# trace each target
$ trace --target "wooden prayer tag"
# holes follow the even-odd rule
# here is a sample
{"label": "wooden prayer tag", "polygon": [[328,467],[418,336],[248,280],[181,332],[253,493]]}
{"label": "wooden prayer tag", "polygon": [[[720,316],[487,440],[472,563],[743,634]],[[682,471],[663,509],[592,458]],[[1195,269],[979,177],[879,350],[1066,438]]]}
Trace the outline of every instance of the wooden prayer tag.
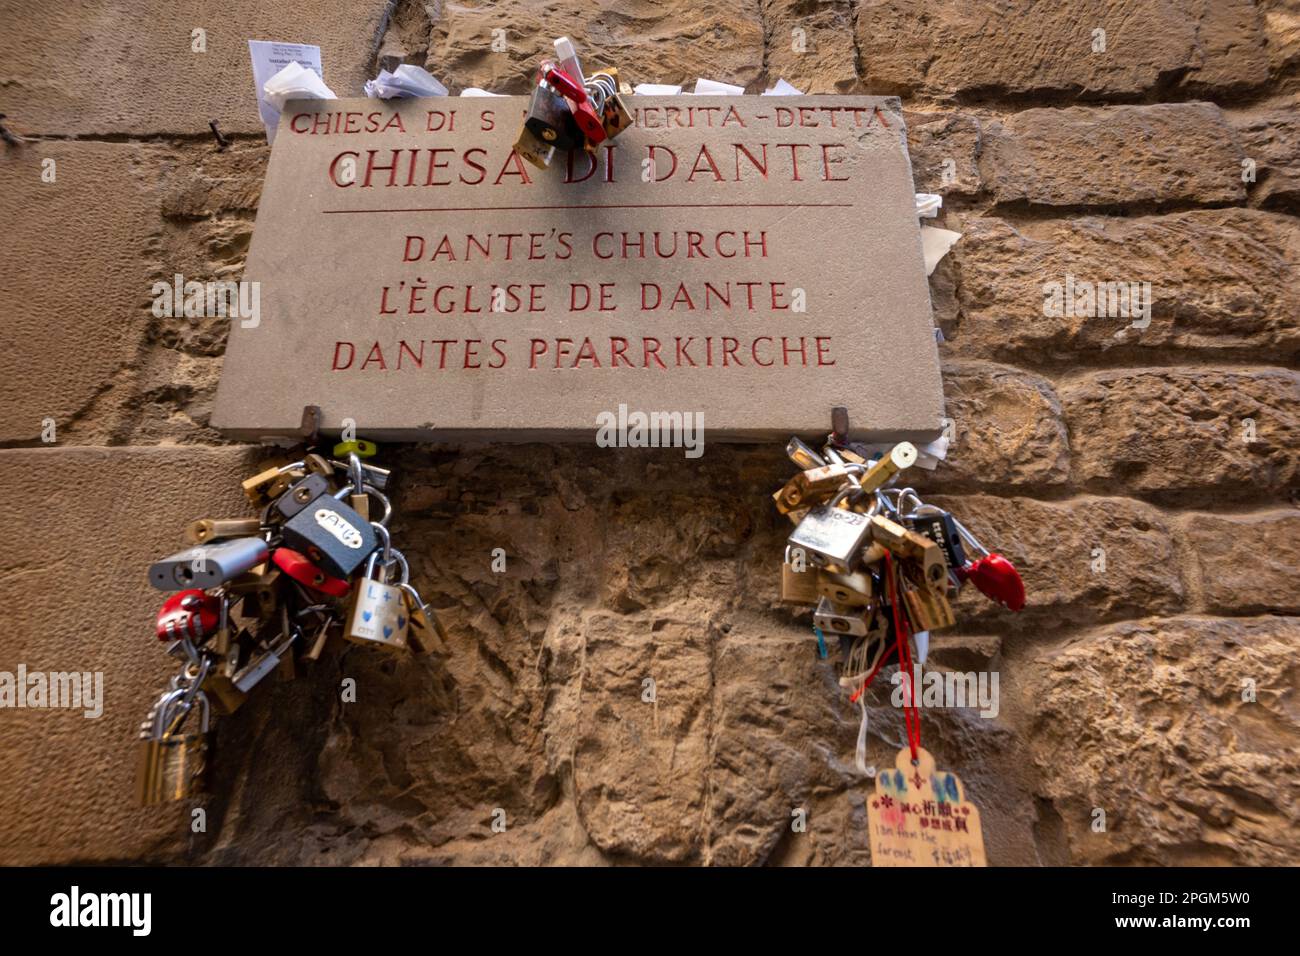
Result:
{"label": "wooden prayer tag", "polygon": [[873,866],[987,866],[978,807],[965,799],[963,784],[954,773],[936,770],[933,756],[925,749],[918,749],[918,765],[913,765],[909,748],[905,747],[897,755],[895,768],[877,774],[875,792],[868,802],[868,819]]}

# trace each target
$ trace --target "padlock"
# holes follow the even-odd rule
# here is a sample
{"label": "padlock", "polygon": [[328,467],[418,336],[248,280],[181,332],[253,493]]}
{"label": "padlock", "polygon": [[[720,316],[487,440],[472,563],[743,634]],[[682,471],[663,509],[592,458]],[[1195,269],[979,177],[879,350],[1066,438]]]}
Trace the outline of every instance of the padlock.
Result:
{"label": "padlock", "polygon": [[284,544],[304,555],[328,574],[344,578],[349,577],[374,552],[377,542],[371,523],[363,520],[350,506],[342,503],[332,496],[327,495],[319,498],[284,524],[281,531]]}
{"label": "padlock", "polygon": [[[202,793],[205,785],[204,776],[211,754],[210,709],[206,695],[200,690],[186,703],[187,690],[178,689],[163,695],[142,727],[141,742],[137,767],[137,796],[142,806],[183,799]],[[199,711],[199,727],[197,731],[181,732],[180,726],[196,706]]]}
{"label": "padlock", "polygon": [[370,521],[370,499],[365,490],[365,479],[361,459],[354,453],[350,453],[348,457],[349,469],[349,479],[347,496],[349,505],[366,521]]}
{"label": "padlock", "polygon": [[791,437],[786,446],[785,450],[788,457],[803,471],[823,467],[828,463],[810,447],[797,437]]}
{"label": "padlock", "polygon": [[834,496],[848,480],[850,472],[846,465],[838,463],[809,469],[793,477],[781,491],[776,507],[783,513],[801,507],[805,507],[821,503]]}
{"label": "padlock", "polygon": [[261,618],[267,617],[278,609],[280,600],[279,587],[279,578],[282,571],[273,562],[269,561],[259,565],[228,583],[227,589],[230,594],[244,597],[242,610],[245,615]]}
{"label": "padlock", "polygon": [[1023,581],[1014,565],[1002,555],[989,552],[962,523],[954,518],[954,522],[961,537],[966,545],[981,556],[961,568],[954,569],[956,577],[963,582],[969,580],[984,595],[1013,611],[1021,611],[1026,604],[1026,593]]}
{"label": "padlock", "polygon": [[308,649],[302,653],[300,659],[307,662],[314,662],[318,660],[326,647],[331,636],[331,629],[334,623],[333,618],[327,618],[319,628],[315,635],[308,643]]}
{"label": "padlock", "polygon": [[914,465],[919,454],[915,446],[909,442],[901,442],[887,452],[859,478],[859,484],[864,491],[872,492],[881,487],[899,472]]}
{"label": "padlock", "polygon": [[303,555],[289,548],[283,547],[276,549],[271,556],[272,562],[289,577],[306,587],[334,597],[342,597],[350,591],[351,584],[348,580],[331,576],[312,563]]}
{"label": "padlock", "polygon": [[373,524],[374,533],[383,542],[367,559],[365,572],[356,585],[343,635],[348,640],[356,643],[377,645],[396,650],[405,649],[408,621],[403,593],[399,586],[387,584],[386,579],[388,565],[395,562],[387,529],[378,524]]}
{"label": "padlock", "polygon": [[219,519],[201,519],[191,522],[186,528],[183,534],[183,540],[189,545],[202,545],[214,540],[258,535],[261,530],[260,518]]}
{"label": "padlock", "polygon": [[817,603],[820,597],[818,589],[818,569],[808,564],[803,555],[797,555],[800,559],[799,565],[791,561],[791,548],[787,547],[786,554],[782,567],[780,602],[786,604],[807,605],[811,606]]}
{"label": "padlock", "polygon": [[210,695],[214,710],[221,715],[232,715],[246,699],[246,695],[235,687],[231,678],[236,668],[227,666],[233,656],[236,667],[240,648],[233,638],[229,617],[230,600],[223,595],[220,599],[221,604],[218,628],[210,646],[210,653],[216,664],[207,669],[200,689]]}
{"label": "padlock", "polygon": [[267,521],[274,520],[286,521],[301,511],[317,498],[332,493],[328,479],[322,475],[313,473],[306,475],[289,486],[284,493],[274,500],[269,506]]}
{"label": "padlock", "polygon": [[407,644],[415,654],[426,654],[433,650],[444,651],[447,638],[446,630],[436,610],[429,606],[409,583],[402,583],[397,586],[403,592],[408,621]]}
{"label": "padlock", "polygon": [[818,577],[818,587],[819,597],[824,597],[836,604],[848,607],[871,607],[876,601],[876,592],[872,576],[863,571],[848,573],[839,573],[822,570]]}
{"label": "padlock", "polygon": [[553,63],[544,63],[542,73],[545,83],[560,94],[581,134],[577,144],[587,148],[592,148],[605,140],[606,136],[602,122],[593,105],[584,86]]}
{"label": "padlock", "polygon": [[241,487],[248,500],[256,507],[263,507],[279,496],[291,483],[305,474],[304,462],[299,461],[287,465],[270,468],[242,482]]}
{"label": "padlock", "polygon": [[[364,478],[364,483],[372,486],[381,492],[386,491],[391,478],[392,470],[370,464],[362,460],[361,467]],[[342,472],[346,475],[350,473],[351,465],[350,461],[330,460],[329,464],[337,471]]]}
{"label": "padlock", "polygon": [[332,481],[334,473],[334,463],[323,455],[318,453],[310,453],[303,456],[303,463],[305,471],[309,474],[319,474]]}
{"label": "padlock", "polygon": [[157,616],[156,629],[158,639],[165,641],[187,639],[197,644],[216,631],[220,625],[221,611],[221,599],[215,595],[208,595],[198,589],[189,589],[174,594],[165,601]]}
{"label": "padlock", "polygon": [[836,604],[823,596],[819,602],[814,613],[814,624],[825,632],[853,636],[862,636],[868,633],[874,613],[872,609],[860,607],[850,607]]}
{"label": "padlock", "polygon": [[872,540],[900,557],[914,561],[919,565],[925,581],[935,589],[941,587],[947,575],[947,567],[942,550],[935,542],[881,515],[876,515],[870,518]]}
{"label": "padlock", "polygon": [[936,543],[944,553],[945,559],[950,569],[960,569],[966,566],[967,560],[956,521],[951,514],[936,507],[928,505],[907,516],[908,522],[916,532],[923,535]]}
{"label": "padlock", "polygon": [[589,93],[595,101],[598,97],[599,101],[593,103],[601,120],[606,139],[612,139],[632,125],[632,117],[619,96],[619,83],[618,72],[615,67],[595,72],[586,85]]}
{"label": "padlock", "polygon": [[362,439],[354,439],[347,441],[343,441],[334,445],[333,452],[335,457],[341,458],[354,453],[361,458],[372,458],[378,453],[377,445],[373,442]]}
{"label": "padlock", "polygon": [[584,140],[581,131],[563,96],[544,82],[540,82],[533,90],[525,118],[524,127],[536,140],[554,149],[567,150],[578,148]]}
{"label": "padlock", "polygon": [[908,575],[904,572],[903,591],[904,606],[913,631],[936,631],[955,625],[956,621],[952,607],[945,594],[938,589],[906,580]]}
{"label": "padlock", "polygon": [[871,532],[871,519],[864,515],[826,505],[820,505],[811,509],[787,539],[790,547],[801,547],[810,555],[814,563],[821,565],[832,563],[851,571],[855,568],[859,550]]}
{"label": "padlock", "polygon": [[205,589],[214,588],[241,575],[268,559],[267,541],[257,537],[244,537],[191,548],[150,565],[149,582],[160,591],[175,591],[197,588]]}
{"label": "padlock", "polygon": [[282,657],[289,652],[294,641],[301,636],[301,631],[297,624],[290,619],[287,605],[281,605],[280,635],[272,643],[259,653],[254,654],[248,663],[235,674],[231,680],[236,689],[246,694],[268,674],[281,664]]}
{"label": "padlock", "polygon": [[555,148],[539,139],[528,127],[524,125],[521,129],[513,148],[516,153],[522,158],[540,169],[547,169],[555,154]]}

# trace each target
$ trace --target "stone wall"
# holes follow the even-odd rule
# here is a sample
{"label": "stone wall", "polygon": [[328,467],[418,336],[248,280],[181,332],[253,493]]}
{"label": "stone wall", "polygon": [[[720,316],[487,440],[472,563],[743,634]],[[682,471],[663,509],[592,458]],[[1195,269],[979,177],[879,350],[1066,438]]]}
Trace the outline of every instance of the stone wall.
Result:
{"label": "stone wall", "polygon": [[[191,834],[187,807],[137,810],[131,799],[134,728],[171,669],[150,632],[159,597],[144,581],[148,561],[179,548],[182,524],[196,516],[245,513],[237,484],[267,453],[225,441],[207,426],[226,335],[220,321],[154,319],[149,288],[160,277],[239,275],[269,154],[256,113],[246,39],[319,42],[329,85],[354,96],[381,57],[421,62],[450,85],[519,93],[548,39],[567,32],[593,60],[612,59],[636,80],[691,83],[699,74],[760,90],[782,76],[808,92],[897,93],[906,107],[917,189],[946,196],[941,223],[964,234],[931,279],[955,443],[950,459],[920,485],[1023,569],[1031,605],[1018,616],[966,594],[959,629],[935,638],[934,664],[1000,673],[1001,712],[923,711],[924,742],[981,804],[990,863],[1300,864],[1298,398],[1300,322],[1300,3],[1295,0],[945,0],[440,3],[306,0],[292,10],[250,0],[111,0],[35,5],[2,0],[0,18],[0,110],[26,145],[0,147],[5,347],[0,353],[2,520],[0,670],[104,670],[108,687],[101,720],[58,711],[0,710],[0,864],[98,862],[867,864],[863,783],[851,763],[858,718],[815,653],[808,625],[774,602],[785,523],[767,497],[790,473],[779,447],[710,447],[703,459],[577,446],[410,446],[384,452],[403,477],[394,529],[428,598],[451,610],[447,655],[400,662],[349,649],[295,682],[264,685],[239,713],[222,721],[207,833]],[[1066,278],[1152,282],[1155,303],[1150,327],[1121,332],[1126,320],[1044,317],[1043,285]],[[886,684],[874,691],[869,759],[889,761],[904,736]],[[358,680],[358,702],[338,701],[343,676]],[[233,142],[220,151],[207,127],[214,118]],[[488,566],[496,547],[510,555],[505,575]],[[207,53],[191,53],[192,29],[206,30]],[[643,678],[656,680],[657,704],[641,702]],[[508,51],[489,50],[494,28],[507,30]],[[794,809],[807,811],[807,832],[791,831]],[[41,442],[44,420],[56,422],[57,442]]]}

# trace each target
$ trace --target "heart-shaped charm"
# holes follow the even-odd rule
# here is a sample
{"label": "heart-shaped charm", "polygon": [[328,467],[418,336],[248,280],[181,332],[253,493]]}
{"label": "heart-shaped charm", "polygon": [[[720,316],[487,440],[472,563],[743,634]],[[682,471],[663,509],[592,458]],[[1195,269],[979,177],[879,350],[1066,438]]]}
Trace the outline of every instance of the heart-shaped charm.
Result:
{"label": "heart-shaped charm", "polygon": [[407,622],[405,618],[399,615],[397,619],[397,627],[400,629],[406,627]]}
{"label": "heart-shaped charm", "polygon": [[393,628],[389,626],[385,625],[383,628],[383,633],[385,638],[390,638],[393,633]]}
{"label": "heart-shaped charm", "polygon": [[364,622],[370,622],[373,617],[373,612],[369,610],[364,610],[362,615]]}
{"label": "heart-shaped charm", "polygon": [[1019,611],[1025,606],[1026,594],[1022,579],[1013,564],[1000,554],[992,553],[980,558],[963,568],[963,578],[973,583],[978,590],[992,600],[1014,611]]}

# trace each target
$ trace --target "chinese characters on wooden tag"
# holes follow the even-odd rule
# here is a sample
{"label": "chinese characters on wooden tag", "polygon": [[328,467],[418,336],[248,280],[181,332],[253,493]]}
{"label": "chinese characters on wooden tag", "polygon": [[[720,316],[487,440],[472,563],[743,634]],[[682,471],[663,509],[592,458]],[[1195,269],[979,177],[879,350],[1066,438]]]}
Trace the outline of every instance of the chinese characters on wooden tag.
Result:
{"label": "chinese characters on wooden tag", "polygon": [[897,755],[895,768],[877,774],[874,791],[868,802],[868,822],[873,866],[987,866],[978,808],[966,799],[962,783],[954,773],[937,770],[932,754],[919,748],[917,765],[913,765],[910,749],[905,747]]}

